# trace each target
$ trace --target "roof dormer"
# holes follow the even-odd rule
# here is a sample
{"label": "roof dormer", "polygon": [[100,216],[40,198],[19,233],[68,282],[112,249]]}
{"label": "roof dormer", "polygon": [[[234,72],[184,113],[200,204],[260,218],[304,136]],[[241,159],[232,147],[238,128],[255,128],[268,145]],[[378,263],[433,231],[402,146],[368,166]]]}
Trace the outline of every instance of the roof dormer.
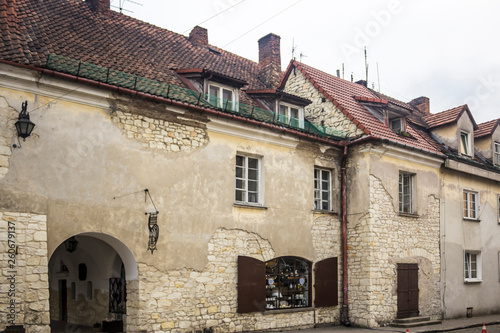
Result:
{"label": "roof dormer", "polygon": [[304,107],[312,102],[309,100],[274,89],[269,89],[265,90],[248,90],[247,94],[255,98],[264,106],[275,114],[275,121],[297,128],[304,128]]}
{"label": "roof dormer", "polygon": [[478,127],[467,105],[463,105],[458,107],[424,117],[423,119],[432,133],[437,139],[443,143],[453,151],[462,156],[473,158],[474,156],[474,132]]}
{"label": "roof dormer", "polygon": [[491,161],[494,166],[500,167],[500,119],[496,119],[478,125],[478,129],[474,131],[474,136],[476,149],[480,152],[482,156]]}
{"label": "roof dormer", "polygon": [[410,113],[411,111],[387,100],[373,98],[359,97],[354,97],[357,101],[361,103],[367,110],[386,126],[390,128],[394,132],[397,134],[404,135],[407,133],[407,123],[406,118]]}
{"label": "roof dormer", "polygon": [[214,107],[229,111],[239,111],[239,92],[242,87],[248,84],[246,81],[232,77],[213,71],[201,68],[189,68],[187,69],[180,69],[176,71],[187,85],[192,89],[200,92],[203,94],[203,98],[207,101]]}

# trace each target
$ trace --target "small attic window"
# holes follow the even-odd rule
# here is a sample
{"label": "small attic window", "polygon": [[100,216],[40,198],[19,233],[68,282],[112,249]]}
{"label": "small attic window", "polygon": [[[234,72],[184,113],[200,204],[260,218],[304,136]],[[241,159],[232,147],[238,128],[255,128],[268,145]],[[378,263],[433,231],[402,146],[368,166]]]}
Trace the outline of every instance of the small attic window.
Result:
{"label": "small attic window", "polygon": [[470,137],[469,133],[465,132],[461,131],[463,132],[460,132],[460,143],[461,149],[460,153],[466,155],[471,155],[471,148]]}
{"label": "small attic window", "polygon": [[304,128],[304,110],[303,108],[289,103],[279,102],[278,105],[277,120],[281,122],[289,125],[295,127]]}
{"label": "small attic window", "polygon": [[238,89],[233,87],[210,81],[208,84],[207,97],[208,102],[216,107],[226,110],[237,111],[238,109]]}
{"label": "small attic window", "polygon": [[496,142],[494,144],[494,155],[493,157],[494,163],[496,166],[500,166],[500,143]]}
{"label": "small attic window", "polygon": [[397,132],[402,132],[404,131],[403,120],[402,118],[394,118],[389,120],[389,126],[394,132],[399,133]]}

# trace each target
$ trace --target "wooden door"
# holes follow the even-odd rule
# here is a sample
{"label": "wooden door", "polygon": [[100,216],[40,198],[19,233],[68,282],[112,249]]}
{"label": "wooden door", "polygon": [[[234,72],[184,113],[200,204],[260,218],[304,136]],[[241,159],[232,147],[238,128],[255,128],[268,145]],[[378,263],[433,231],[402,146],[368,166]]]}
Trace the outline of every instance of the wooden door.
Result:
{"label": "wooden door", "polygon": [[404,318],[415,317],[419,315],[418,302],[419,293],[418,284],[418,264],[398,264],[397,269],[397,318]]}
{"label": "wooden door", "polygon": [[60,280],[58,281],[59,287],[59,319],[66,322],[67,320],[67,281],[65,280]]}

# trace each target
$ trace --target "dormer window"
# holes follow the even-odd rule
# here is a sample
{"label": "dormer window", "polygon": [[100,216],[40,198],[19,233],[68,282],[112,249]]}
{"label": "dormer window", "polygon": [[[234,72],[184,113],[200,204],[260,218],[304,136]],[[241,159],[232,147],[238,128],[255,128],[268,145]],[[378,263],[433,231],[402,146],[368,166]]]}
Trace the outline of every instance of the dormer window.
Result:
{"label": "dormer window", "polygon": [[494,144],[494,154],[493,159],[494,163],[496,166],[500,166],[500,143],[496,142]]}
{"label": "dormer window", "polygon": [[238,91],[236,88],[220,84],[219,83],[209,82],[208,87],[207,100],[213,105],[217,107],[226,110],[238,111],[237,103]]}
{"label": "dormer window", "polygon": [[465,132],[462,131],[460,134],[460,141],[461,149],[460,153],[466,155],[471,155],[471,148],[470,137],[469,133]]}
{"label": "dormer window", "polygon": [[304,113],[303,108],[287,103],[279,102],[279,108],[277,114],[278,121],[288,124],[294,127],[298,127],[303,128],[304,124]]}

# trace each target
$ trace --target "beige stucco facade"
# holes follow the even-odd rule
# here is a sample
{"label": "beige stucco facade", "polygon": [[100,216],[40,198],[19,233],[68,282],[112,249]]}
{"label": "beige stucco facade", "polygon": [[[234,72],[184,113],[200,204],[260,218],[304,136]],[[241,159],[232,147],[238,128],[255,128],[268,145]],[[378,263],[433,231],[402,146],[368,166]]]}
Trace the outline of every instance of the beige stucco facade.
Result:
{"label": "beige stucco facade", "polygon": [[[334,195],[335,213],[313,212],[314,166],[331,169],[335,185],[338,181],[340,152],[338,148],[301,140],[289,135],[207,116],[184,109],[114,95],[81,85],[64,83],[50,78],[40,78],[33,72],[0,65],[3,77],[0,98],[1,125],[10,130],[2,133],[3,176],[0,182],[0,214],[4,226],[15,215],[18,231],[31,225],[23,216],[44,217],[44,227],[34,233],[44,249],[37,252],[41,259],[31,263],[39,274],[38,297],[26,303],[26,293],[20,295],[15,323],[24,325],[29,332],[48,332],[49,317],[56,321],[59,316],[60,279],[66,281],[68,321],[89,325],[109,317],[105,304],[108,278],[119,278],[121,262],[126,272],[127,294],[125,325],[127,332],[190,332],[211,328],[216,332],[245,331],[339,323],[340,308],[306,308],[298,312],[262,312],[243,314],[237,313],[237,255],[251,256],[263,261],[282,256],[300,257],[314,263],[327,257],[340,257],[340,224],[338,214],[338,193]],[[259,157],[261,161],[261,187],[262,205],[257,207],[234,205],[236,154]],[[12,128],[23,101],[28,101],[28,111],[36,127],[32,135],[17,148],[11,148],[17,141]],[[149,192],[158,211],[159,239],[153,255],[148,249],[148,212],[155,211],[151,201],[145,198],[145,188]],[[27,271],[17,270],[17,290],[28,290],[30,276]],[[74,253],[68,253],[61,244],[71,236],[76,236],[79,246]],[[28,256],[29,239],[17,236],[20,255]],[[0,300],[4,319],[9,298],[2,292]],[[87,278],[83,281],[78,274],[81,262],[87,265]],[[5,275],[7,260],[2,260]],[[2,327],[11,324],[2,319]],[[4,239],[8,231],[2,227]],[[40,320],[32,321],[34,313]]]}

